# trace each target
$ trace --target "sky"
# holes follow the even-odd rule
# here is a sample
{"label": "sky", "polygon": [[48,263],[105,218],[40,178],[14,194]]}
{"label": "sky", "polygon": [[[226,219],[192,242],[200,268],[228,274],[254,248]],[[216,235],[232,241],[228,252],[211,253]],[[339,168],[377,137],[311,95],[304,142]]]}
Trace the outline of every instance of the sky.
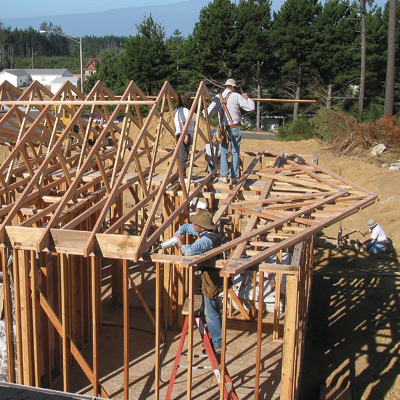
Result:
{"label": "sky", "polygon": [[[13,0],[8,2],[6,7],[1,7],[0,19],[36,17],[59,15],[89,13],[94,11],[97,12],[108,11],[113,9],[122,8],[138,7],[163,5],[182,2],[182,0],[152,0],[144,2],[143,0],[115,0],[111,1],[107,0],[70,0],[65,2],[51,0]],[[275,10],[279,9],[284,0],[272,0],[272,9]],[[385,0],[375,0],[376,4],[383,7],[386,2]]]}
{"label": "sky", "polygon": [[[143,19],[151,14],[154,20],[164,26],[166,37],[171,36],[177,28],[185,37],[193,32],[194,24],[198,21],[200,10],[213,0],[152,0],[148,1],[138,0],[71,0],[64,2],[45,0],[10,0],[6,7],[2,7],[0,13],[0,21],[6,27],[17,28],[22,30],[31,27],[39,30],[41,23],[46,22],[61,27],[64,33],[74,37],[85,36],[95,36],[99,37],[108,35],[123,36],[135,35],[137,31],[137,26]],[[272,0],[272,11],[278,11],[285,0]],[[375,0],[375,4],[383,8],[387,0]],[[240,0],[231,0],[237,3]]]}
{"label": "sky", "polygon": [[0,14],[2,19],[14,18],[37,17],[74,14],[91,13],[92,11],[99,12],[120,8],[141,7],[145,4],[147,6],[154,6],[182,2],[182,0],[152,0],[144,2],[143,0],[83,0],[70,0],[65,2],[51,0],[13,0],[8,2],[6,7],[2,7]]}

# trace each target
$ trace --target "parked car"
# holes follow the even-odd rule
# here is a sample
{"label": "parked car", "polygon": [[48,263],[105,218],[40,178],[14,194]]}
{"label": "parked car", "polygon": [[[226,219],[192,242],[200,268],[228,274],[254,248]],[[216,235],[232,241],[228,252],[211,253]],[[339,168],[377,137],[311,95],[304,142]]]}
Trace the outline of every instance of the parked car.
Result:
{"label": "parked car", "polygon": [[[99,114],[95,113],[93,116],[92,124],[95,124],[100,122],[101,118]],[[83,113],[81,116],[87,123],[92,115],[92,113]]]}
{"label": "parked car", "polygon": [[[121,123],[124,117],[122,115],[118,115],[116,119],[114,119],[114,123],[119,125],[120,121]],[[105,127],[107,123],[107,121],[104,121],[102,126]]]}

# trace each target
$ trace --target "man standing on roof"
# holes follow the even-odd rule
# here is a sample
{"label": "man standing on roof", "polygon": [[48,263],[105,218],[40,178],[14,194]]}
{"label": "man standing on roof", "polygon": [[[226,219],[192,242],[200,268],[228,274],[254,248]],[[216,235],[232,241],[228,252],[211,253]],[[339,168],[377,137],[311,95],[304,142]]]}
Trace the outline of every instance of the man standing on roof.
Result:
{"label": "man standing on roof", "polygon": [[[240,94],[236,92],[237,86],[234,79],[228,79],[225,83],[225,89],[222,93],[215,96],[212,102],[207,109],[208,116],[211,117],[218,113],[220,126],[226,128],[229,140],[231,142],[232,160],[230,174],[231,183],[236,184],[239,177],[239,173],[241,134],[241,113],[240,109],[247,111],[253,111],[255,108],[255,103],[250,98],[247,93]],[[227,142],[221,144],[221,161],[219,182],[224,183],[229,183],[229,174],[228,157],[229,143]]]}
{"label": "man standing on roof", "polygon": [[[177,108],[174,113],[175,135],[178,143],[180,136],[182,133],[188,117],[191,105],[191,93],[187,91],[183,91],[179,96],[179,103]],[[193,138],[194,128],[194,120],[195,119],[191,118],[182,143],[179,149],[179,158],[183,173],[185,179],[186,177],[186,164],[188,161],[191,146]]]}
{"label": "man standing on roof", "polygon": [[[221,245],[221,238],[218,234],[214,232],[215,226],[212,219],[212,215],[206,210],[200,210],[189,216],[190,224],[184,224],[177,230],[174,236],[178,239],[178,245],[184,255],[190,256],[204,253],[212,249]],[[222,321],[218,296],[222,291],[222,281],[220,277],[218,268],[203,268],[201,290],[203,295],[204,311],[208,330],[211,336],[215,354],[221,353],[222,335]],[[194,235],[200,238],[192,244],[185,244],[184,237],[185,234]]]}
{"label": "man standing on roof", "polygon": [[386,253],[387,249],[388,240],[384,231],[382,227],[373,219],[369,219],[367,223],[369,230],[362,235],[364,236],[370,232],[371,233],[370,238],[363,242],[358,245],[362,249],[366,249],[369,253],[373,254]]}

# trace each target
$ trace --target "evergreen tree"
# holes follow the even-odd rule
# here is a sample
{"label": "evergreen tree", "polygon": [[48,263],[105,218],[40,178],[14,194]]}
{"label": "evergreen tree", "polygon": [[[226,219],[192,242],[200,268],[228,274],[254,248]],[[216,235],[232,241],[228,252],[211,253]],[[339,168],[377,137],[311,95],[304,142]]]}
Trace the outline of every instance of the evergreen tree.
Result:
{"label": "evergreen tree", "polygon": [[192,60],[191,64],[198,73],[199,76],[204,76],[209,79],[218,82],[232,76],[232,72],[236,64],[236,54],[237,47],[235,39],[235,5],[229,0],[214,0],[201,10],[199,20],[195,25],[192,37],[189,41]]}
{"label": "evergreen tree", "polygon": [[342,90],[348,87],[349,83],[348,79],[349,71],[356,70],[359,74],[359,55],[354,52],[355,41],[358,35],[357,30],[358,24],[356,12],[352,8],[348,2],[343,2],[340,0],[332,0],[325,3],[322,11],[315,24],[316,32],[316,41],[313,52],[310,56],[314,70],[318,71],[323,83],[327,86],[331,84],[335,85],[335,91]]}
{"label": "evergreen tree", "polygon": [[[322,8],[317,0],[286,0],[279,12],[274,13],[274,18],[272,36],[274,46],[281,64],[280,69],[282,81],[286,86],[295,85],[296,99],[300,99],[301,94],[301,90],[306,84],[306,80],[313,71],[312,56],[316,42],[315,23],[320,13]],[[294,112],[294,120],[297,120],[298,108],[298,103],[295,103]]]}
{"label": "evergreen tree", "polygon": [[92,75],[85,80],[85,92],[88,93],[98,80],[102,81],[108,89],[109,88],[115,95],[122,95],[126,88],[126,84],[123,79],[121,72],[122,68],[120,59],[117,55],[109,54],[102,58],[100,62],[96,64],[96,74]]}
{"label": "evergreen tree", "polygon": [[[236,30],[236,40],[238,44],[236,67],[234,73],[236,78],[240,78],[242,82],[246,87],[250,86],[254,88],[254,92],[258,98],[262,97],[263,78],[272,77],[273,65],[273,51],[269,37],[271,32],[271,4],[270,0],[240,0],[237,7]],[[261,104],[257,101],[257,129],[260,129]]]}
{"label": "evergreen tree", "polygon": [[375,8],[367,13],[367,60],[366,79],[367,83],[366,88],[366,98],[384,97],[384,83],[386,78],[388,37],[388,19],[389,15],[387,7],[383,14],[381,8]]}
{"label": "evergreen tree", "polygon": [[394,97],[394,89],[395,67],[395,35],[396,31],[397,9],[397,0],[390,0],[389,5],[389,13],[388,34],[387,71],[386,75],[385,98],[384,111],[385,115],[390,115],[393,113]]}
{"label": "evergreen tree", "polygon": [[172,86],[178,88],[181,84],[185,85],[184,72],[183,49],[185,42],[185,40],[180,32],[177,28],[174,32],[172,36],[166,40],[166,50],[171,61],[171,75],[170,82]]}
{"label": "evergreen tree", "polygon": [[171,71],[171,65],[164,40],[165,35],[163,26],[155,22],[150,15],[141,22],[138,26],[138,34],[128,40],[124,45],[124,51],[121,55],[121,63],[120,63],[123,80],[126,85],[132,80],[136,82],[141,89],[148,95],[156,95],[166,79],[168,81]]}

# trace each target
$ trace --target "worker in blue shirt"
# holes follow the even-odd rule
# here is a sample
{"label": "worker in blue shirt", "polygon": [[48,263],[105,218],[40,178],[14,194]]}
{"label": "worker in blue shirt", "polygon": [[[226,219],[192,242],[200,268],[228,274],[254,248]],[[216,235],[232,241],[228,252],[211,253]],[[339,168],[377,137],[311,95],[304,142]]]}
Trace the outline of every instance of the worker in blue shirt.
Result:
{"label": "worker in blue shirt", "polygon": [[[184,255],[190,256],[204,253],[212,249],[221,245],[221,239],[219,235],[214,232],[215,226],[212,219],[212,215],[207,210],[200,210],[189,217],[191,224],[185,224],[180,227],[174,235],[178,240],[178,245]],[[219,275],[219,270],[214,268],[203,269],[201,289],[203,295],[204,311],[208,330],[211,336],[215,353],[219,355],[221,351],[222,331],[222,321],[218,296],[222,291],[222,281]],[[187,234],[200,237],[192,244],[185,244],[184,239],[184,234]]]}

